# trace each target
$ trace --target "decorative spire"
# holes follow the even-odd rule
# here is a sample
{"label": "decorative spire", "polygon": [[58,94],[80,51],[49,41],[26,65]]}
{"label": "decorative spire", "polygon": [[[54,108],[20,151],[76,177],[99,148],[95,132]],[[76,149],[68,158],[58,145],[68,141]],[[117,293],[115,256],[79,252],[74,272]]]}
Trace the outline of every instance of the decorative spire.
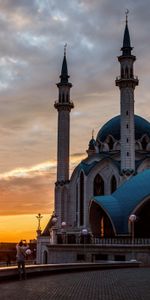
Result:
{"label": "decorative spire", "polygon": [[89,146],[87,151],[88,155],[92,155],[90,154],[96,153],[96,142],[94,138],[94,128],[92,131],[92,138],[89,142]]}
{"label": "decorative spire", "polygon": [[92,131],[92,139],[94,139],[94,128]]}
{"label": "decorative spire", "polygon": [[63,60],[61,73],[60,77],[61,79],[61,83],[68,83],[68,78],[69,78],[67,65],[66,54],[66,50],[67,44],[65,44],[64,47],[64,56]]}
{"label": "decorative spire", "polygon": [[128,23],[128,18],[129,10],[127,9],[125,13],[126,17],[126,26]]}
{"label": "decorative spire", "polygon": [[67,42],[64,46],[64,56],[66,56]]}
{"label": "decorative spire", "polygon": [[40,227],[41,223],[41,219],[44,217],[39,213],[36,217],[38,221],[38,226],[37,230],[41,230],[41,225]]}
{"label": "decorative spire", "polygon": [[129,56],[131,55],[131,51],[133,48],[131,46],[130,40],[130,36],[128,26],[128,18],[129,10],[127,9],[125,13],[126,15],[126,23],[124,32],[123,43],[123,47],[121,49],[123,52],[123,56]]}

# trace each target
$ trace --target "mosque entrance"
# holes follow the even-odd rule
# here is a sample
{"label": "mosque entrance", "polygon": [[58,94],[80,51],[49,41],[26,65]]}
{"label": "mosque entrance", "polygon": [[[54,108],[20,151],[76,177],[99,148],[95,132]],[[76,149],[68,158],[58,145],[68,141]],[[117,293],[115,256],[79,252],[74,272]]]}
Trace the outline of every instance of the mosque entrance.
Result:
{"label": "mosque entrance", "polygon": [[135,214],[137,218],[134,224],[135,237],[138,238],[150,238],[150,198],[142,204],[141,205],[135,212]]}
{"label": "mosque entrance", "polygon": [[46,249],[43,254],[43,263],[46,264],[48,263],[48,255]]}
{"label": "mosque entrance", "polygon": [[90,223],[92,234],[95,236],[93,237],[106,238],[114,237],[115,235],[112,224],[111,223],[109,218],[105,212],[96,202],[92,201],[90,209],[90,213],[89,217],[90,219]]}

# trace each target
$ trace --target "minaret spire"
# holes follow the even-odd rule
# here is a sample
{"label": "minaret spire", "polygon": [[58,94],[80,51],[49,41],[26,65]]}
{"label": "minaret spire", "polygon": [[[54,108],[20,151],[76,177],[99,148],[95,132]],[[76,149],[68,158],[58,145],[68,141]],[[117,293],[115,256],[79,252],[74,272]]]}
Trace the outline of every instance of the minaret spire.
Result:
{"label": "minaret spire", "polygon": [[64,56],[62,66],[60,78],[61,79],[61,83],[68,83],[68,80],[69,78],[67,65],[66,52],[67,44],[65,44],[64,47]]}
{"label": "minaret spire", "polygon": [[126,17],[126,26],[128,23],[128,18],[129,10],[127,8],[125,13]]}
{"label": "minaret spire", "polygon": [[124,32],[123,43],[123,47],[121,48],[122,52],[123,55],[126,56],[131,55],[131,52],[133,48],[131,47],[130,36],[128,26],[128,18],[129,10],[127,9],[125,13],[126,15],[126,19],[125,23],[126,23]]}
{"label": "minaret spire", "polygon": [[131,52],[133,48],[131,47],[129,30],[128,27],[128,16],[129,10],[127,10],[126,13],[125,27],[123,41],[123,46],[121,49],[122,55],[118,57],[120,64],[120,76],[116,78],[116,84],[120,89],[120,106],[121,114],[120,112],[121,122],[121,172],[126,174],[130,174],[134,173],[135,169],[135,130],[134,125],[135,127],[134,120],[134,90],[138,83],[138,78],[134,76],[134,70],[133,66],[136,58]]}
{"label": "minaret spire", "polygon": [[65,198],[64,194],[67,188],[69,181],[69,169],[70,147],[70,112],[74,105],[70,100],[70,91],[72,84],[68,81],[69,77],[68,72],[66,54],[66,43],[64,49],[64,54],[61,72],[60,81],[57,85],[59,91],[58,96],[58,101],[55,102],[54,106],[58,112],[58,126],[57,149],[57,178],[55,190],[55,212],[58,216],[58,220],[59,226],[63,220],[67,221],[66,211],[64,207]]}
{"label": "minaret spire", "polygon": [[64,56],[66,56],[67,43],[65,43],[64,48]]}
{"label": "minaret spire", "polygon": [[92,129],[92,139],[94,139],[94,129]]}

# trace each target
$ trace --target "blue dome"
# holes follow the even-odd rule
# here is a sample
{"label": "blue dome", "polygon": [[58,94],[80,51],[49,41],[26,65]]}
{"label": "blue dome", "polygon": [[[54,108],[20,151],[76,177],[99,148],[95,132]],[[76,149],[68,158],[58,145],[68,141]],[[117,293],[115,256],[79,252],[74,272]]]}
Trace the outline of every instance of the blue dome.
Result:
{"label": "blue dome", "polygon": [[[107,122],[98,132],[96,140],[100,142],[104,142],[104,141],[108,135],[112,135],[116,140],[120,140],[120,115],[118,115]],[[139,116],[135,115],[134,117],[135,121],[135,138],[136,140],[141,138],[143,134],[148,134],[146,135],[150,136],[150,122]]]}

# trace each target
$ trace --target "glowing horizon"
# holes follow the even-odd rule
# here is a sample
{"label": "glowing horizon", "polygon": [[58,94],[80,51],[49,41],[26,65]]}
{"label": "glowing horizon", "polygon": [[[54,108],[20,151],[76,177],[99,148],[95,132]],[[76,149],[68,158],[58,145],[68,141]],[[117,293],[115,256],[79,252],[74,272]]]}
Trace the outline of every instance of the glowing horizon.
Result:
{"label": "glowing horizon", "polygon": [[[37,222],[36,215],[25,215],[21,214],[23,215],[9,216],[1,216],[0,219],[0,226],[1,230],[0,237],[0,243],[3,242],[17,242],[22,239],[26,239],[29,243],[29,240],[36,239]],[[41,223],[41,227],[42,231],[43,231],[52,213],[52,210],[50,214],[43,214],[43,217]]]}
{"label": "glowing horizon", "polygon": [[[51,193],[53,196],[54,184],[54,177],[51,177],[51,187],[48,183],[48,185],[40,197],[38,190],[37,194],[40,200],[37,207],[37,202],[35,198],[36,192],[32,192],[34,181],[40,180],[40,184],[43,178],[43,185],[47,185],[52,169],[56,177],[56,160],[44,162],[36,165],[29,166],[28,168],[19,168],[5,172],[0,174],[0,183],[1,189],[3,184],[2,199],[5,195],[7,197],[8,205],[2,214],[2,206],[1,204],[0,223],[0,227],[1,231],[0,236],[0,242],[16,242],[21,239],[25,239],[28,240],[36,238],[36,229],[37,223],[36,216],[39,212],[43,215],[41,227],[43,230],[51,215],[53,211],[54,200],[52,195],[52,199],[48,201],[48,195]],[[74,165],[78,163],[85,155],[80,154],[78,155],[72,155],[70,164],[72,169],[74,168]],[[28,202],[24,196],[25,191],[19,192],[20,186],[22,183],[22,179],[24,188],[24,180],[30,180],[27,182],[28,190]],[[16,185],[15,195],[15,199],[13,199],[13,206],[15,210],[9,212],[10,203],[12,194],[11,189],[12,185],[14,190]],[[43,207],[41,206],[41,202],[44,196],[46,199],[45,205],[42,201]],[[22,207],[19,206],[20,199],[22,203]],[[11,232],[8,225],[11,224]],[[31,181],[31,192],[29,187]],[[25,199],[23,207],[23,198]],[[9,196],[8,188],[10,192]],[[15,207],[15,201],[17,206]],[[18,201],[17,199],[18,194]],[[4,203],[5,206],[5,200]]]}

